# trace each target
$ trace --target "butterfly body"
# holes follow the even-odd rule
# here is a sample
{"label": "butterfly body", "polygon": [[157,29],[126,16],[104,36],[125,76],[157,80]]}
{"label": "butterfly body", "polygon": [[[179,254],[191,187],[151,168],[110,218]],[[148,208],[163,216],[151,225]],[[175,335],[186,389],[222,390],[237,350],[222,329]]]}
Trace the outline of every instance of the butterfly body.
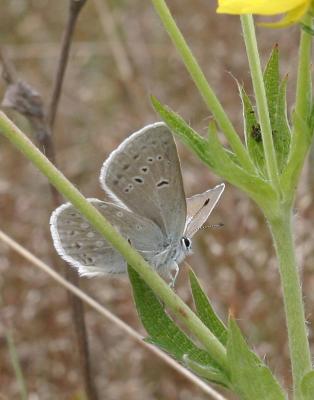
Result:
{"label": "butterfly body", "polygon": [[[154,268],[163,276],[173,282],[178,272],[178,266],[191,251],[191,240],[196,231],[202,226],[216,204],[224,189],[224,183],[199,195],[186,199],[183,187],[180,164],[174,139],[168,127],[162,123],[156,123],[145,127],[128,138],[115,150],[105,162],[101,170],[100,179],[101,185],[111,201],[102,201],[94,198],[88,200],[146,260]],[[72,265],[78,268],[80,274],[90,276],[109,273],[121,273],[126,271],[126,261],[89,223],[71,204],[67,203],[59,207],[53,212],[50,222],[54,245],[59,255]]]}
{"label": "butterfly body", "polygon": [[[147,259],[146,258],[144,253],[142,254],[144,258],[163,276],[167,278],[171,275],[172,271],[177,271],[178,265],[185,259],[187,255],[191,254],[191,240],[187,238],[183,237],[175,243],[169,243],[167,247],[163,251],[156,253],[156,255]],[[187,242],[188,240],[188,246]]]}

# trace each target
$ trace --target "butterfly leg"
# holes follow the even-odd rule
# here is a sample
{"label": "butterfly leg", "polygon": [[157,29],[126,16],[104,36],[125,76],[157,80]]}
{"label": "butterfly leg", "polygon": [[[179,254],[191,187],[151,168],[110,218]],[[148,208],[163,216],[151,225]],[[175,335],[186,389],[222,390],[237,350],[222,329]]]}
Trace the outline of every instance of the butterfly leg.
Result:
{"label": "butterfly leg", "polygon": [[171,267],[170,268],[169,274],[171,278],[171,280],[169,284],[169,287],[173,289],[175,285],[175,282],[177,278],[179,271],[179,267],[177,263],[173,263]]}

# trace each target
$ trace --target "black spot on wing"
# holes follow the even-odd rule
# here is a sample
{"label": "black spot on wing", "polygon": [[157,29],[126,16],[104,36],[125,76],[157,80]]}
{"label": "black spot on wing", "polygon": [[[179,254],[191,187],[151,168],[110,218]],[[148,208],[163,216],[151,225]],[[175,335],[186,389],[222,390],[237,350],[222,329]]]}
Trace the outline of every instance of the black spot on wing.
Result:
{"label": "black spot on wing", "polygon": [[169,184],[169,181],[165,179],[163,179],[159,181],[156,185],[156,186],[160,188],[166,186],[170,185]]}

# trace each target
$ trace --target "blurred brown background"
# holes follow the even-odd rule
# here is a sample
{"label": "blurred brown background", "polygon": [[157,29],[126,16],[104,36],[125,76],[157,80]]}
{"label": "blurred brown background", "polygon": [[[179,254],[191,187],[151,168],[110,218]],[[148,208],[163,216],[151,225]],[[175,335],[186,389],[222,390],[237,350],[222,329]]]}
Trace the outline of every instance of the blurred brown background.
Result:
{"label": "blurred brown background", "polygon": [[[78,21],[54,133],[58,165],[63,172],[86,196],[102,198],[98,177],[102,162],[124,138],[147,123],[158,120],[150,105],[149,95],[153,94],[180,114],[205,136],[210,116],[162,26],[149,1],[103,0],[108,10],[100,13],[95,0],[88,0]],[[287,353],[287,342],[277,267],[270,236],[261,213],[247,197],[228,184],[221,201],[210,219],[210,223],[224,222],[224,228],[200,231],[194,242],[194,254],[189,260],[201,280],[220,315],[225,321],[230,308],[236,316],[251,345],[269,364],[284,385],[290,385],[290,369]],[[4,334],[8,328],[12,330],[31,400],[73,399],[82,387],[69,307],[65,290],[0,243],[0,282],[2,299],[0,333],[0,399],[19,399],[18,388],[12,367]],[[117,328],[86,307],[87,323],[90,341],[93,371],[101,399],[200,399],[209,398],[151,354],[136,345]],[[208,78],[238,129],[242,132],[241,107],[233,75],[252,93],[238,17],[215,15],[215,0],[169,0],[168,4]],[[67,1],[29,0],[11,0],[2,3],[0,19],[1,45],[21,78],[37,88],[48,103],[68,9]],[[53,248],[48,225],[52,204],[46,179],[0,135],[0,227],[40,258],[60,270],[60,264]],[[313,261],[312,226],[313,204],[306,170],[300,186],[295,221],[297,249],[304,280],[303,287],[309,324],[313,322],[312,309],[314,298],[312,276]],[[81,287],[126,322],[143,333],[134,308],[127,278],[81,279]],[[279,42],[282,58],[282,74],[289,74],[289,109],[292,105],[299,29],[295,27],[278,31],[258,30],[262,59],[264,63],[273,45]],[[186,195],[198,193],[220,182],[207,168],[179,143]],[[186,272],[182,267],[177,290],[186,301],[191,301]],[[27,121],[10,110],[9,115],[25,131],[31,134]],[[113,19],[118,29],[118,37],[123,46],[122,54],[109,27]],[[0,83],[1,97],[6,89],[3,79]]]}

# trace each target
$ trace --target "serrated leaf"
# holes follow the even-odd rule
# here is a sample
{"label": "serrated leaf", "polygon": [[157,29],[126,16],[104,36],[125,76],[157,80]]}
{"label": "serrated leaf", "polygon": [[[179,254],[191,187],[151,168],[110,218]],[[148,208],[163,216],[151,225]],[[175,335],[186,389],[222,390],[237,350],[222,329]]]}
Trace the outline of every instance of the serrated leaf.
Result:
{"label": "serrated leaf", "polygon": [[303,397],[303,400],[313,400],[314,398],[314,372],[313,370],[309,372],[302,378],[301,383],[301,389]]}
{"label": "serrated leaf", "polygon": [[158,113],[171,130],[178,135],[187,146],[197,154],[199,158],[203,161],[214,171],[219,175],[227,179],[232,179],[232,174],[234,165],[237,172],[241,169],[236,164],[232,162],[230,157],[219,141],[217,135],[214,122],[210,124],[209,134],[209,138],[207,141],[191,128],[184,120],[184,119],[174,112],[168,107],[161,104],[153,95],[151,98],[153,106]]}
{"label": "serrated leaf", "polygon": [[241,396],[241,400],[285,400],[286,397],[281,387],[267,366],[258,358],[256,354],[251,351],[247,345],[236,323],[233,319],[230,319],[228,329],[227,355],[231,372],[231,378],[232,384],[236,391]]}
{"label": "serrated leaf", "polygon": [[279,84],[280,80],[279,67],[279,50],[277,44],[273,49],[271,53],[270,57],[268,61],[263,75],[264,79],[265,89],[268,106],[269,114],[272,128],[274,129],[275,119],[276,119],[277,103],[279,92]]}
{"label": "serrated leaf", "polygon": [[192,270],[190,270],[189,275],[190,283],[197,314],[202,321],[211,331],[224,346],[226,346],[228,333],[226,327],[220,319],[215,313],[210,303],[208,298],[204,292],[196,276]]}
{"label": "serrated leaf", "polygon": [[211,168],[216,169],[216,165],[215,158],[214,154],[208,154],[207,145],[207,141],[192,129],[179,115],[175,113],[168,107],[163,105],[153,96],[151,96],[152,105],[156,111],[173,132],[177,133],[187,146],[191,149],[203,160],[206,154],[206,162]]}
{"label": "serrated leaf", "polygon": [[145,340],[159,347],[171,355],[181,363],[184,356],[188,356],[189,359],[199,364],[215,370],[216,374],[221,377],[221,382],[225,382],[227,378],[225,374],[213,360],[208,352],[196,346],[188,337],[173,321],[165,311],[162,304],[149,287],[139,275],[132,267],[128,266],[128,271],[133,290],[133,294],[137,310],[142,323],[150,337]]}
{"label": "serrated leaf", "polygon": [[272,52],[264,73],[264,80],[269,112],[273,136],[273,140],[275,149],[279,171],[282,172],[286,164],[290,149],[291,134],[287,116],[286,92],[287,80],[286,76],[280,83],[279,62],[279,53],[278,46],[275,46]]}
{"label": "serrated leaf", "polygon": [[243,87],[239,87],[239,91],[243,107],[246,146],[247,146],[250,156],[256,166],[262,175],[265,175],[265,161],[261,130],[258,122],[251,102]]}
{"label": "serrated leaf", "polygon": [[276,151],[278,167],[281,173],[284,168],[287,161],[290,149],[291,135],[290,127],[288,122],[287,111],[286,97],[287,77],[282,80],[280,84],[277,102],[275,119],[273,129],[273,136],[274,146]]}

